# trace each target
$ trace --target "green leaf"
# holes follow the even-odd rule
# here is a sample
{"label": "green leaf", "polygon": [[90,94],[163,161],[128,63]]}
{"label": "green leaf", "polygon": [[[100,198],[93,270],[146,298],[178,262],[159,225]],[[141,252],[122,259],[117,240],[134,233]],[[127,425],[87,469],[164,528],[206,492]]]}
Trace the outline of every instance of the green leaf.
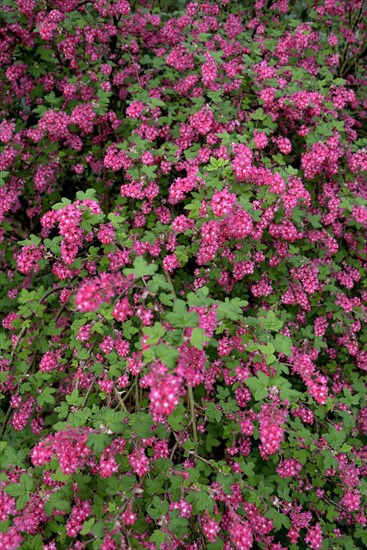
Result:
{"label": "green leaf", "polygon": [[151,429],[153,425],[153,419],[152,415],[147,413],[139,412],[140,413],[135,413],[131,415],[130,419],[130,423],[133,432],[137,434],[140,438],[146,439],[152,436]]}
{"label": "green leaf", "polygon": [[[189,218],[192,219],[197,219],[200,211],[201,205],[201,201],[197,200],[195,200],[190,203],[184,206],[185,209],[190,210]],[[195,155],[196,157],[196,152]]]}
{"label": "green leaf", "polygon": [[206,545],[206,549],[209,550],[222,550],[224,545],[223,541],[219,540],[217,541],[219,542],[215,542],[207,543]]}
{"label": "green leaf", "polygon": [[273,520],[274,524],[275,531],[278,531],[284,527],[289,530],[291,526],[291,523],[288,517],[274,508],[271,508],[266,512],[265,517]]}
{"label": "green leaf", "polygon": [[94,110],[98,115],[103,116],[107,112],[109,105],[109,99],[112,94],[112,92],[107,91],[100,89],[97,91],[98,99],[98,103],[94,109]]}
{"label": "green leaf", "polygon": [[292,389],[292,386],[288,379],[281,376],[277,376],[269,379],[269,385],[278,387],[280,391],[280,398],[283,400],[287,400],[294,401],[298,399],[301,395],[299,391]]}
{"label": "green leaf", "polygon": [[157,520],[163,516],[167,513],[169,509],[169,505],[168,501],[164,500],[161,500],[158,496],[154,496],[153,499],[152,504],[148,505],[147,511],[149,515],[152,519]]}
{"label": "green leaf", "polygon": [[68,404],[78,406],[82,404],[84,400],[84,397],[79,397],[79,394],[78,389],[74,389],[70,395],[67,395],[65,399]]}
{"label": "green leaf", "polygon": [[27,240],[19,241],[18,242],[19,246],[20,245],[28,246],[34,244],[35,246],[39,246],[41,242],[41,239],[35,235],[31,234]]}
{"label": "green leaf", "polygon": [[[157,344],[152,349],[156,357],[160,359],[165,364],[170,368],[173,368],[176,364],[177,359],[181,353],[176,349],[164,344]],[[144,351],[143,354],[144,356]]]}
{"label": "green leaf", "polygon": [[178,537],[181,538],[188,532],[189,523],[187,519],[179,516],[179,510],[173,510],[170,514],[170,520],[169,527],[171,532]]}
{"label": "green leaf", "polygon": [[323,226],[321,224],[320,222],[322,217],[319,215],[314,215],[308,214],[307,217],[313,228],[317,229]]}
{"label": "green leaf", "polygon": [[182,423],[185,417],[185,408],[181,402],[175,409],[172,414],[168,415],[167,420],[167,421],[169,425],[175,433],[176,432],[181,431],[184,427]]}
{"label": "green leaf", "polygon": [[56,389],[51,387],[46,387],[38,397],[37,395],[37,401],[40,406],[42,406],[45,404],[53,404],[55,403],[55,399],[52,394],[56,392]]}
{"label": "green leaf", "polygon": [[141,171],[147,176],[149,180],[158,178],[157,177],[157,174],[155,173],[157,168],[156,166],[150,166],[144,165],[141,167]]}
{"label": "green leaf", "polygon": [[88,435],[87,444],[87,446],[95,452],[98,457],[102,452],[111,442],[111,437],[107,434],[104,433],[100,434],[96,433],[92,433]]}
{"label": "green leaf", "polygon": [[24,493],[20,495],[21,496],[17,499],[16,508],[16,509],[20,511],[20,510],[24,509],[26,505],[29,501],[30,500],[30,496],[29,493]]}
{"label": "green leaf", "polygon": [[269,380],[264,373],[258,372],[256,377],[254,376],[247,378],[244,382],[250,389],[253,396],[256,401],[262,401],[267,397],[268,393],[268,388]]}
{"label": "green leaf", "polygon": [[[81,226],[87,231],[91,231],[93,225],[97,225],[103,222],[105,218],[104,214],[94,214],[89,207],[83,211],[82,218]],[[82,226],[84,225],[85,227]]]}
{"label": "green leaf", "polygon": [[33,490],[35,485],[34,479],[30,476],[26,474],[22,474],[20,478],[20,484],[23,491],[27,491],[28,492]]}
{"label": "green leaf", "polygon": [[4,350],[9,349],[10,349],[11,345],[11,341],[10,339],[6,337],[4,333],[0,333],[0,349]]}
{"label": "green leaf", "polygon": [[91,517],[93,518],[87,519],[89,520],[84,521],[82,528],[80,532],[81,535],[86,535],[90,532],[92,527],[95,522],[95,518]]}
{"label": "green leaf", "polygon": [[17,484],[9,484],[4,487],[5,492],[13,497],[19,497],[22,492],[21,486]]}
{"label": "green leaf", "polygon": [[244,459],[243,462],[241,464],[243,473],[248,477],[251,477],[255,475],[254,468],[255,468],[255,464],[252,462],[246,462]]}
{"label": "green leaf", "polygon": [[170,308],[173,307],[174,302],[174,298],[173,294],[168,294],[160,293],[159,295],[159,299],[162,304]]}
{"label": "green leaf", "polygon": [[58,99],[53,91],[52,92],[44,96],[44,99],[49,103],[54,106],[55,106],[61,103],[62,99],[61,97],[59,98]]}
{"label": "green leaf", "polygon": [[76,198],[81,201],[88,200],[95,200],[96,198],[96,189],[92,188],[90,188],[85,191],[86,192],[80,191],[79,190],[76,194]]}
{"label": "green leaf", "polygon": [[35,535],[37,536],[32,535],[30,540],[27,540],[22,543],[21,548],[23,550],[42,550],[44,547],[42,536],[41,534]]}
{"label": "green leaf", "polygon": [[41,59],[47,62],[55,63],[56,61],[55,55],[52,49],[39,46],[36,51],[40,55]]}
{"label": "green leaf", "polygon": [[221,485],[223,490],[225,494],[232,494],[232,490],[231,488],[235,481],[235,476],[231,475],[225,475],[221,473],[218,473],[217,478],[217,482]]}
{"label": "green leaf", "polygon": [[128,275],[133,274],[137,279],[150,276],[154,274],[158,269],[157,265],[152,264],[148,264],[142,256],[138,256],[133,263],[134,268],[127,268],[123,270],[124,275]]}
{"label": "green leaf", "polygon": [[156,321],[152,327],[145,327],[143,332],[149,338],[145,341],[149,345],[158,343],[160,339],[164,336],[165,332],[166,332],[161,323],[157,322]]}
{"label": "green leaf", "polygon": [[345,440],[347,435],[344,430],[342,430],[338,431],[337,429],[332,426],[330,426],[329,430],[330,430],[328,434],[323,434],[324,439],[325,439],[333,449],[339,450],[342,446]]}
{"label": "green leaf", "polygon": [[33,478],[27,474],[22,474],[20,478],[20,484],[11,484],[7,485],[4,489],[6,493],[12,496],[17,498],[17,502],[16,506],[17,510],[22,510],[30,499],[30,491],[34,490],[34,486],[35,486]]}
{"label": "green leaf", "polygon": [[47,249],[51,250],[52,253],[56,255],[60,254],[60,245],[62,241],[63,238],[60,236],[56,237],[52,238],[54,239],[45,239],[44,244]]}
{"label": "green leaf", "polygon": [[190,307],[192,307],[199,306],[199,307],[212,305],[213,301],[211,298],[208,298],[209,292],[209,288],[204,286],[196,291],[195,293],[190,292],[187,296],[187,302]]}
{"label": "green leaf", "polygon": [[276,351],[282,353],[288,357],[292,356],[292,341],[290,337],[284,336],[280,334],[277,334],[273,342],[274,347]]}
{"label": "green leaf", "polygon": [[28,453],[26,449],[19,449],[19,447],[15,449],[8,445],[3,451],[3,455],[1,459],[1,466],[4,467],[7,465],[18,466],[23,466],[23,463]]}
{"label": "green leaf", "polygon": [[128,339],[126,340],[131,340],[131,337],[135,334],[139,332],[139,329],[133,326],[133,324],[131,320],[130,320],[123,323],[122,328],[124,338]]}
{"label": "green leaf", "polygon": [[155,274],[152,278],[147,284],[148,287],[150,291],[156,293],[159,289],[166,290],[171,290],[171,287],[164,276],[165,275],[159,274]]}
{"label": "green leaf", "polygon": [[182,300],[176,300],[174,304],[173,312],[167,313],[167,320],[175,327],[182,328],[193,327],[197,326],[198,322],[198,316],[196,312],[190,312],[187,310],[186,303]]}
{"label": "green leaf", "polygon": [[262,355],[265,356],[266,364],[269,365],[273,363],[276,359],[274,355],[275,348],[274,347],[269,341],[267,344],[254,344],[255,350],[257,346],[260,352],[261,351]]}
{"label": "green leaf", "polygon": [[112,225],[115,229],[119,229],[122,224],[125,220],[125,218],[118,216],[112,212],[108,214],[107,218],[111,221]]}
{"label": "green leaf", "polygon": [[162,481],[162,476],[156,476],[158,477],[154,477],[151,479],[147,479],[146,482],[146,493],[149,495],[155,495],[164,494],[164,486],[163,488],[164,481]]}
{"label": "green leaf", "polygon": [[155,543],[157,549],[159,550],[166,539],[166,537],[167,535],[163,532],[159,530],[155,530],[151,536],[150,535],[149,541]]}
{"label": "green leaf", "polygon": [[193,504],[197,512],[201,512],[206,511],[212,512],[214,508],[214,504],[213,500],[209,496],[207,490],[203,488],[198,491],[189,491],[187,499],[188,501]]}
{"label": "green leaf", "polygon": [[204,404],[206,408],[205,411],[206,415],[210,421],[214,421],[218,423],[221,421],[223,415],[221,411],[217,409],[216,405],[212,402],[204,403]]}
{"label": "green leaf", "polygon": [[[168,470],[172,468],[173,464],[171,460],[167,458],[161,458],[159,459],[154,460],[154,471],[157,472],[162,473],[165,475],[159,477],[161,477],[161,479],[166,479],[166,475]],[[164,488],[163,491],[164,493]]]}
{"label": "green leaf", "polygon": [[310,452],[309,451],[304,449],[305,450],[299,450],[292,453],[292,458],[296,459],[298,461],[302,464],[305,465],[310,456]]}
{"label": "green leaf", "polygon": [[217,311],[217,316],[219,320],[225,318],[233,320],[239,320],[243,318],[243,307],[246,307],[248,304],[248,302],[237,297],[232,299],[226,297],[224,302],[216,302],[218,306]]}
{"label": "green leaf", "polygon": [[334,506],[330,505],[327,508],[327,512],[326,516],[329,522],[330,522],[334,523],[335,519],[339,516],[339,513]]}
{"label": "green leaf", "polygon": [[212,38],[212,34],[210,33],[200,33],[198,37],[198,38],[201,42],[205,42],[211,39]]}
{"label": "green leaf", "polygon": [[69,501],[65,498],[66,496],[64,490],[59,490],[50,494],[48,499],[45,504],[45,511],[48,516],[52,516],[54,509],[58,510],[68,512],[72,509]]}
{"label": "green leaf", "polygon": [[251,114],[251,118],[254,120],[259,120],[261,121],[266,119],[267,117],[262,108],[259,108]]}
{"label": "green leaf", "polygon": [[203,348],[203,344],[208,341],[211,339],[210,338],[206,336],[204,329],[203,329],[197,327],[193,328],[192,333],[190,340],[191,345],[195,347],[200,350],[204,349]]}
{"label": "green leaf", "polygon": [[55,210],[59,210],[66,207],[65,206],[72,204],[71,203],[70,199],[62,198],[60,203],[57,203],[52,206],[52,209]]}
{"label": "green leaf", "polygon": [[111,490],[111,494],[115,495],[116,491],[120,491],[128,495],[132,494],[132,491],[137,481],[136,475],[122,475],[118,480],[114,479],[111,479],[110,484]]}
{"label": "green leaf", "polygon": [[270,310],[266,312],[265,319],[262,315],[258,317],[261,326],[262,326],[266,329],[272,331],[279,332],[283,326],[283,321],[276,317],[276,316],[272,310]]}
{"label": "green leaf", "polygon": [[70,475],[62,473],[59,467],[58,469],[55,473],[51,474],[51,478],[55,481],[65,482],[69,480],[70,479]]}

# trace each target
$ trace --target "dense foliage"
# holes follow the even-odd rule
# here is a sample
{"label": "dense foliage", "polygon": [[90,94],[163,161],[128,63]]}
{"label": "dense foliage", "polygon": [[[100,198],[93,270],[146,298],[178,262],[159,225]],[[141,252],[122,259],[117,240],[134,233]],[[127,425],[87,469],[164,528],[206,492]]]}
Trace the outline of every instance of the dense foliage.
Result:
{"label": "dense foliage", "polygon": [[135,549],[353,549],[367,546],[367,403],[367,172],[367,1],[357,0],[283,0],[135,3],[124,0],[3,0],[0,22],[0,223],[1,306],[0,363],[0,549]]}

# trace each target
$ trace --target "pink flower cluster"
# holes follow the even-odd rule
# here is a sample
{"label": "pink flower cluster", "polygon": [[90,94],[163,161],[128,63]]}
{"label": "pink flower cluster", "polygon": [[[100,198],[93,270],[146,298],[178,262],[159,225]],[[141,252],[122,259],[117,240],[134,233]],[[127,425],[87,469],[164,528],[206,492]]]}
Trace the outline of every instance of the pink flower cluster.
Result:
{"label": "pink flower cluster", "polygon": [[60,431],[54,434],[48,436],[33,448],[31,456],[32,463],[36,466],[42,466],[50,462],[55,453],[59,462],[61,471],[65,474],[70,474],[76,471],[85,465],[92,454],[92,450],[88,448],[86,444],[90,430],[86,428],[81,429],[75,428],[64,431]]}
{"label": "pink flower cluster", "polygon": [[323,537],[321,527],[319,523],[316,523],[315,526],[309,529],[308,530],[305,538],[305,542],[310,546],[312,550],[320,550],[322,546],[323,542]]}
{"label": "pink flower cluster", "polygon": [[77,499],[77,503],[72,509],[69,520],[66,525],[66,532],[69,537],[76,537],[81,530],[84,522],[92,513],[92,507],[88,501],[82,501],[81,499]]}
{"label": "pink flower cluster", "polygon": [[46,373],[50,372],[55,369],[58,368],[58,362],[59,358],[58,354],[52,351],[48,351],[43,355],[41,360],[40,363],[40,371]]}
{"label": "pink flower cluster", "polygon": [[283,440],[284,432],[283,424],[285,423],[287,416],[286,410],[281,408],[277,403],[273,402],[271,403],[264,403],[261,409],[259,423],[260,421],[260,453],[263,458],[266,459],[278,451]]}
{"label": "pink flower cluster", "polygon": [[326,403],[329,392],[328,387],[328,381],[327,377],[322,375],[315,367],[313,360],[309,355],[298,350],[294,349],[293,356],[291,360],[292,364],[292,371],[299,375],[308,388],[310,394],[316,402],[322,404]]}
{"label": "pink flower cluster", "polygon": [[[83,312],[92,311],[96,311],[105,303],[110,303],[116,294],[126,291],[132,283],[132,279],[122,277],[121,273],[112,274],[108,273],[102,273],[97,277],[93,278],[80,286],[75,298],[75,302],[77,309]],[[122,322],[133,313],[126,298],[117,302],[113,311],[114,317]]]}
{"label": "pink flower cluster", "polygon": [[33,244],[27,246],[23,246],[21,251],[17,257],[17,265],[18,269],[21,273],[26,274],[33,272],[34,273],[38,272],[40,268],[39,263],[44,257],[44,249],[43,245],[38,247]]}
{"label": "pink flower cluster", "polygon": [[151,370],[150,374],[144,378],[144,385],[149,383],[150,389],[151,387],[149,396],[150,402],[150,407],[153,413],[165,416],[171,414],[178,405],[181,386],[181,381],[179,377],[168,373],[167,367],[161,363],[157,363]]}
{"label": "pink flower cluster", "polygon": [[85,200],[81,201],[77,200],[72,204],[68,204],[57,210],[47,212],[41,219],[41,223],[43,227],[43,236],[46,237],[54,226],[58,224],[60,234],[63,238],[61,244],[61,255],[62,259],[67,266],[72,264],[75,260],[79,249],[82,247],[85,235],[84,231],[81,226],[81,223],[84,211],[88,210],[93,214],[100,215],[102,212],[98,202],[93,200]]}
{"label": "pink flower cluster", "polygon": [[142,448],[138,448],[128,456],[129,463],[135,473],[141,477],[142,476],[148,473],[150,469],[149,460]]}
{"label": "pink flower cluster", "polygon": [[284,478],[289,477],[297,477],[302,468],[303,467],[301,463],[294,459],[290,458],[291,459],[286,459],[279,464],[277,468],[277,473],[278,473],[280,477]]}
{"label": "pink flower cluster", "polygon": [[233,522],[230,531],[231,540],[234,546],[238,550],[250,550],[253,545],[253,533],[249,523],[238,518],[238,521]]}

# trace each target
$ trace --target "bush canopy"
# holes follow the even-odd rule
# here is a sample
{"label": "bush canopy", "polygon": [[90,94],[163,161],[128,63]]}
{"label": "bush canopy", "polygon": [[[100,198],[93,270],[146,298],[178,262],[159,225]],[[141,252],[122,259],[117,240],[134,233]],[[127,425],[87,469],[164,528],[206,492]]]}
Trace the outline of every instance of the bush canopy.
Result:
{"label": "bush canopy", "polygon": [[282,0],[183,2],[129,2],[125,0],[3,0],[0,18],[0,303],[1,309],[0,360],[0,550],[117,549],[207,550],[366,549],[367,459],[367,1],[357,0]]}

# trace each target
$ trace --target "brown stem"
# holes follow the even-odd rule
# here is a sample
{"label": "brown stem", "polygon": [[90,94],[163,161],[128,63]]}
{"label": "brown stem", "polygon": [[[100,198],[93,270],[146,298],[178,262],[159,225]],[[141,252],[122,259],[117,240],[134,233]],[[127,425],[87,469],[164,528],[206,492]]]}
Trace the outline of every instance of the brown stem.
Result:
{"label": "brown stem", "polygon": [[24,326],[18,336],[13,350],[11,354],[10,362],[9,367],[9,372],[13,364],[17,350],[18,346],[19,346],[20,342],[24,335],[28,327]]}
{"label": "brown stem", "polygon": [[59,309],[57,313],[54,322],[55,320],[55,324],[56,323],[65,309],[67,304],[67,302],[65,302]]}
{"label": "brown stem", "polygon": [[170,275],[166,270],[165,272],[165,276],[168,283],[175,298],[176,300],[177,298],[177,297],[173,283],[172,279]]}
{"label": "brown stem", "polygon": [[95,375],[90,385],[89,386],[83,402],[82,407],[83,408],[85,407],[92,390],[97,378]]}
{"label": "brown stem", "polygon": [[10,404],[6,414],[5,418],[0,431],[0,439],[1,439],[4,433],[8,422],[11,414],[12,406],[11,408]]}
{"label": "brown stem", "polygon": [[357,54],[346,64],[342,67],[340,76],[343,78],[347,77],[348,75],[352,73],[352,70],[358,61],[363,59],[363,58],[367,53],[367,44],[365,44],[364,48]]}
{"label": "brown stem", "polygon": [[114,393],[118,401],[119,405],[119,406],[121,409],[123,411],[127,413],[128,413],[128,411],[123,400],[122,399],[118,391],[114,385]]}
{"label": "brown stem", "polygon": [[195,409],[195,403],[194,399],[193,390],[191,386],[188,386],[188,398],[189,402],[191,419],[191,423],[193,435],[193,438],[196,448],[198,444],[198,439],[196,422]]}
{"label": "brown stem", "polygon": [[139,390],[139,380],[138,375],[136,375],[134,384],[135,390],[135,407],[136,411],[140,411],[140,407]]}

